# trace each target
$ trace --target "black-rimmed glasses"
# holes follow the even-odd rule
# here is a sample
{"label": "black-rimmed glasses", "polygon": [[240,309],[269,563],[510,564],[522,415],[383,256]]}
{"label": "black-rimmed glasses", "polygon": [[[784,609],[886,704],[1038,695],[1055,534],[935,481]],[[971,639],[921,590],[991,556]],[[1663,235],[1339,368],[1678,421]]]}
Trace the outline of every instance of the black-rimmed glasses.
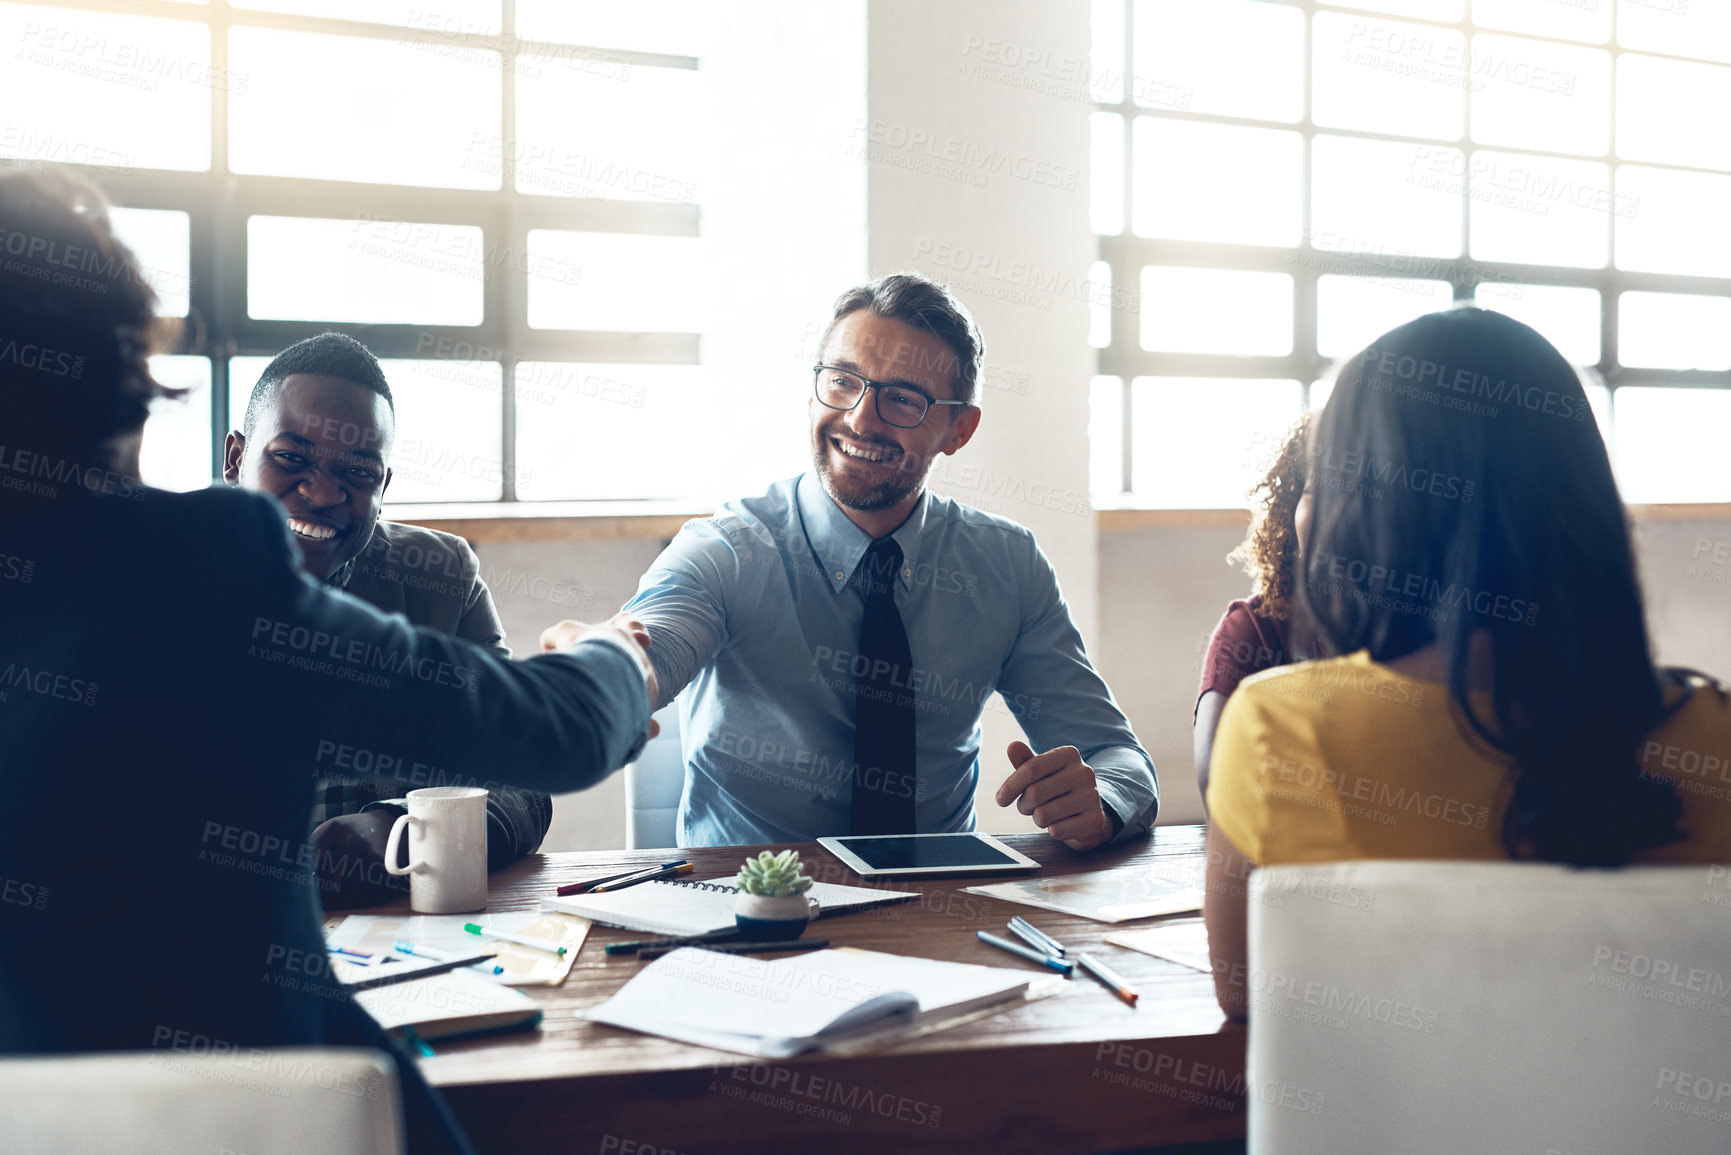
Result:
{"label": "black-rimmed glasses", "polygon": [[814,390],[817,400],[827,407],[842,411],[852,410],[859,404],[868,388],[876,390],[876,410],[880,419],[894,427],[912,429],[922,424],[932,406],[965,406],[966,402],[955,400],[936,400],[911,387],[873,381],[851,371],[821,364],[814,367]]}

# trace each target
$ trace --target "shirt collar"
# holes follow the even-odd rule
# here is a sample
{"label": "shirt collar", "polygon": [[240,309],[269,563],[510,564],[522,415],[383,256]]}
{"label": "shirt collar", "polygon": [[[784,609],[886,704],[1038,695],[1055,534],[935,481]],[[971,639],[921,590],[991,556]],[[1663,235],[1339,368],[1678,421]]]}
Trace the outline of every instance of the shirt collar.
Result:
{"label": "shirt collar", "polygon": [[321,583],[324,587],[344,591],[352,577],[357,562],[369,552],[380,540],[379,522],[375,521],[374,528],[369,534],[367,542],[357,554],[338,567]]}
{"label": "shirt collar", "polygon": [[[805,534],[815,559],[822,568],[825,579],[837,594],[846,587],[873,539],[857,526],[829,496],[814,472],[807,472],[800,477],[796,489],[796,499]],[[890,535],[902,549],[903,561],[900,578],[903,589],[911,589],[931,494],[926,490],[921,496],[907,520]]]}

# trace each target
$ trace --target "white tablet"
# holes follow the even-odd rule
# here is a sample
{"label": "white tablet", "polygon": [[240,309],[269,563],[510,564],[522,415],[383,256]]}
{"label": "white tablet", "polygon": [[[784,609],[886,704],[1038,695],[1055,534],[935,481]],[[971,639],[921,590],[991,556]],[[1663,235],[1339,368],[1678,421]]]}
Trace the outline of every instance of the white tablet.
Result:
{"label": "white tablet", "polygon": [[957,833],[824,837],[816,840],[863,877],[897,877],[946,874],[1002,874],[1038,869],[1041,864],[988,835],[971,832]]}

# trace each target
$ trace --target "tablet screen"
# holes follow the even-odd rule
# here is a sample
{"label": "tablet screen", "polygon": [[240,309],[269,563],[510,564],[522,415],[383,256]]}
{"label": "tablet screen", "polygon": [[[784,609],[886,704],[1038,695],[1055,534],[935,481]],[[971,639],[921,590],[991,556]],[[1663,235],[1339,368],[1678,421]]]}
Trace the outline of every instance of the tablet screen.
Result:
{"label": "tablet screen", "polygon": [[911,837],[840,838],[835,840],[875,870],[894,870],[916,868],[1018,865],[1015,860],[969,833]]}

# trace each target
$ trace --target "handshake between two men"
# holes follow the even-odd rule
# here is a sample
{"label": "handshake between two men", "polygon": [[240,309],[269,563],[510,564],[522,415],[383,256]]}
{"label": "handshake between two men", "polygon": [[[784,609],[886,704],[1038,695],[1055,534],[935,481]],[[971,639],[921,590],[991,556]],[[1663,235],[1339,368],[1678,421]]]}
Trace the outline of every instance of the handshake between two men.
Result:
{"label": "handshake between two men", "polygon": [[[925,483],[932,463],[967,446],[983,418],[977,399],[985,345],[970,314],[941,284],[900,273],[843,293],[823,334],[806,401],[811,469],[687,523],[646,572],[619,616],[597,626],[564,621],[542,634],[543,650],[598,636],[628,649],[647,673],[654,708],[686,695],[685,776],[676,838],[682,846],[794,843],[824,835],[959,831],[973,827],[983,710],[998,694],[1029,740],[1008,746],[1009,772],[993,793],[1073,848],[1085,849],[1147,833],[1159,806],[1154,767],[1087,654],[1050,563],[1026,527],[931,492]],[[379,520],[394,432],[394,407],[377,360],[352,339],[326,333],[282,353],[256,385],[243,430],[231,433],[224,476],[279,497],[310,576],[424,624],[504,651],[502,629],[472,550],[453,536]],[[488,855],[494,868],[537,848],[551,818],[547,796],[516,791],[488,808],[505,851]],[[315,840],[353,836],[370,847],[389,823],[357,811],[393,805],[366,785],[347,781],[322,790],[335,824],[315,832]],[[414,550],[455,558],[462,576],[433,592],[402,579],[399,558]],[[330,430],[362,430],[362,438],[333,439]]]}
{"label": "handshake between two men", "polygon": [[[1120,825],[1102,803],[1095,774],[1075,746],[1060,746],[1037,755],[1025,741],[1014,741],[1006,750],[1012,772],[998,785],[993,798],[1000,807],[1012,805],[1055,838],[1076,850],[1090,850],[1112,839]],[[661,702],[654,664],[649,657],[652,638],[649,628],[637,617],[623,612],[602,623],[590,624],[565,619],[544,631],[539,642],[544,653],[567,648],[582,638],[609,637],[628,649],[644,669],[652,701]],[[659,723],[652,719],[648,738],[659,734]],[[854,764],[856,777],[874,768]]]}

